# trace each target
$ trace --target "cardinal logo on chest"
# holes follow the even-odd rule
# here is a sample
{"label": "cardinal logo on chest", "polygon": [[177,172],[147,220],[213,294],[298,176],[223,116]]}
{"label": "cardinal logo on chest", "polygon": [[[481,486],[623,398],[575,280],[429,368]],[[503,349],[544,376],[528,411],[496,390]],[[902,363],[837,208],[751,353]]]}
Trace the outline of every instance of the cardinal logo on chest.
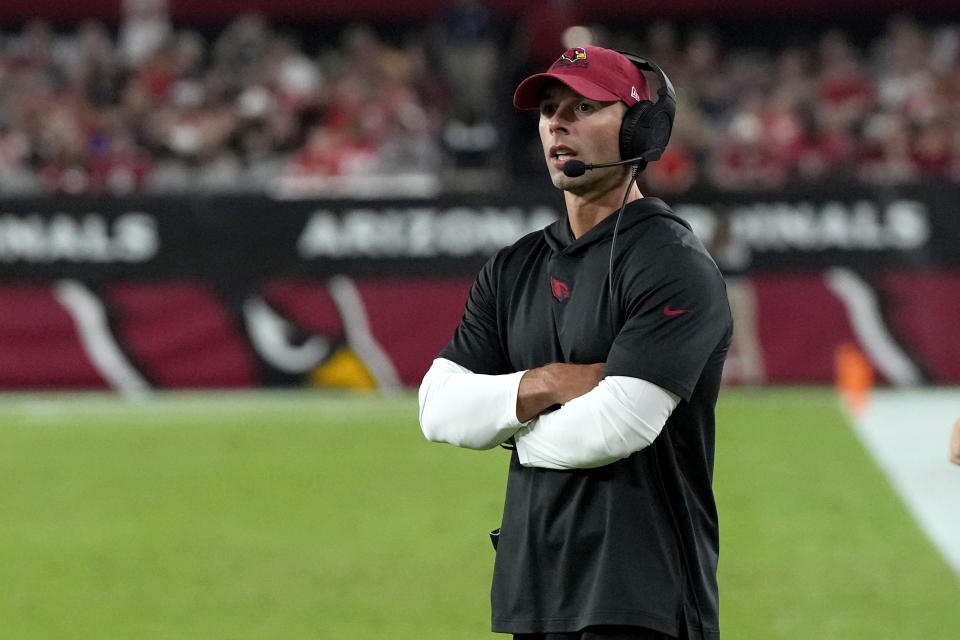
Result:
{"label": "cardinal logo on chest", "polygon": [[552,276],[549,278],[551,291],[554,298],[559,302],[564,302],[570,298],[571,292],[570,286],[565,282]]}

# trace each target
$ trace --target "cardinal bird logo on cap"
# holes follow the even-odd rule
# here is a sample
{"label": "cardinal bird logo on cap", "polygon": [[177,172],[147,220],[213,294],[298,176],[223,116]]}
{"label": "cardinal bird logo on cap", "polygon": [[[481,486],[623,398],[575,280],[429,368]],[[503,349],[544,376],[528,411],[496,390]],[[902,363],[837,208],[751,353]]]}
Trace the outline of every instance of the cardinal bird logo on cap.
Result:
{"label": "cardinal bird logo on cap", "polygon": [[582,47],[574,47],[565,51],[557,61],[555,65],[569,66],[573,65],[582,66],[587,66],[587,51]]}

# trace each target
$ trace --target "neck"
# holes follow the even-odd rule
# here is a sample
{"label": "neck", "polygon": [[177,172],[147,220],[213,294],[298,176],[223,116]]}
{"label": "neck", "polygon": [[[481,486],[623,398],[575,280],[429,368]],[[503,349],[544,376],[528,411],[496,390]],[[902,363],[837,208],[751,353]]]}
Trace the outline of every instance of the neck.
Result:
{"label": "neck", "polygon": [[[591,193],[579,194],[569,191],[564,192],[567,213],[571,229],[575,238],[579,238],[607,217],[620,209],[627,186],[630,182],[630,176],[627,180],[617,186],[599,193]],[[634,182],[627,197],[627,203],[644,197]]]}

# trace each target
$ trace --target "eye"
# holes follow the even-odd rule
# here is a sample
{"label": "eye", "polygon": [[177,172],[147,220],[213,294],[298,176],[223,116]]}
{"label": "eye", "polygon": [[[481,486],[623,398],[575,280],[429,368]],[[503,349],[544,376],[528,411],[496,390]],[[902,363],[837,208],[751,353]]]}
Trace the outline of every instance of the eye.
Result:
{"label": "eye", "polygon": [[595,105],[590,102],[580,102],[577,106],[577,111],[582,113],[586,113],[595,110]]}
{"label": "eye", "polygon": [[556,111],[556,104],[551,102],[545,102],[541,104],[539,109],[542,116],[548,117],[552,116]]}

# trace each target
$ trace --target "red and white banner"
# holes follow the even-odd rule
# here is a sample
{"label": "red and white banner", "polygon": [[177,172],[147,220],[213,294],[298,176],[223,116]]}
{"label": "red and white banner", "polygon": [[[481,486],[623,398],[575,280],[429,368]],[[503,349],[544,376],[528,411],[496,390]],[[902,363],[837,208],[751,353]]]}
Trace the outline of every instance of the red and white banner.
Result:
{"label": "red and white banner", "polygon": [[[395,201],[276,201],[263,197],[212,198],[46,199],[0,201],[0,389],[111,389],[134,394],[157,388],[240,388],[266,386],[376,387],[386,389],[415,386],[458,322],[474,274],[494,250],[556,219],[562,207],[555,194],[521,192],[487,196]],[[960,383],[960,341],[951,336],[960,311],[960,220],[954,209],[960,190],[955,186],[875,192],[851,185],[814,192],[741,195],[690,193],[674,209],[688,220],[726,273],[735,322],[735,339],[725,373],[730,384],[830,383],[838,347],[853,344],[868,358],[879,382],[897,385]]]}
{"label": "red and white banner", "polygon": [[[77,282],[25,285],[0,285],[0,389],[116,389],[133,392],[151,388],[239,388],[273,384],[294,385],[416,387],[436,353],[446,344],[460,318],[471,280],[467,278],[434,279],[418,278],[351,279],[341,276],[326,280],[272,280],[252,291],[238,308],[233,308],[202,282],[117,283],[95,291]],[[848,272],[830,270],[814,274],[731,277],[728,288],[736,320],[736,336],[727,367],[727,381],[737,384],[790,383],[828,383],[833,380],[835,352],[841,344],[856,343],[874,366],[879,381],[896,384],[960,383],[960,341],[949,337],[960,312],[960,271],[886,272],[867,280]]]}

